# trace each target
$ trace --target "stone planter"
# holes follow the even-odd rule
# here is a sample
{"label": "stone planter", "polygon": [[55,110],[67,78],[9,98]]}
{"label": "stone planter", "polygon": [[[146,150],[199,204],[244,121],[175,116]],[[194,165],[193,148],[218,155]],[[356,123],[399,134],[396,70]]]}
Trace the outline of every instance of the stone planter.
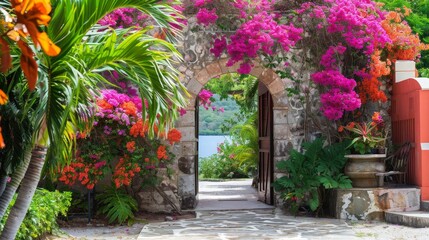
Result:
{"label": "stone planter", "polygon": [[352,181],[352,186],[359,188],[369,188],[378,187],[378,179],[375,174],[385,172],[385,168],[384,159],[386,156],[386,154],[355,154],[351,155],[345,155],[345,157],[349,159],[345,167],[345,173]]}

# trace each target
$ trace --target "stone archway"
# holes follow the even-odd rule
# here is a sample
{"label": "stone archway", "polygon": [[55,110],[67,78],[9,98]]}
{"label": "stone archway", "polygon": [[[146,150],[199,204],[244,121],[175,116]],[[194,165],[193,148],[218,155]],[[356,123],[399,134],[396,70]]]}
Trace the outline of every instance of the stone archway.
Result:
{"label": "stone archway", "polygon": [[[193,71],[190,78],[188,73],[188,81],[182,76],[182,82],[186,87],[192,96],[186,109],[187,113],[178,120],[176,126],[182,133],[182,141],[176,146],[175,151],[177,161],[177,191],[181,204],[181,209],[190,209],[196,207],[196,201],[195,186],[197,183],[195,176],[195,162],[198,161],[197,156],[198,136],[196,136],[196,128],[198,124],[196,121],[196,98],[198,94],[209,80],[224,74],[237,72],[237,66],[226,67],[227,59],[215,60],[198,71]],[[263,67],[256,63],[255,64],[250,74],[254,76],[267,87],[273,98],[273,145],[274,163],[287,157],[289,151],[293,146],[293,135],[290,129],[290,121],[296,122],[288,116],[289,104],[287,95],[285,91],[286,87],[287,81],[280,79],[274,71]],[[280,173],[274,169],[274,180],[278,177]],[[274,196],[275,201],[273,205],[277,205],[279,199],[278,196]]]}

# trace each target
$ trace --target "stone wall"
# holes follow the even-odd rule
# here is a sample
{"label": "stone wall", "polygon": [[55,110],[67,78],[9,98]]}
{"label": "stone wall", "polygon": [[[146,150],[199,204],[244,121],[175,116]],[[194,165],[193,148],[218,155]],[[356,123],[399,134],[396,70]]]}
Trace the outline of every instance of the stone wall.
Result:
{"label": "stone wall", "polygon": [[[190,94],[189,102],[186,108],[187,113],[177,121],[176,126],[182,133],[182,138],[181,142],[177,144],[175,149],[177,170],[177,191],[181,204],[181,209],[190,209],[195,207],[197,203],[195,191],[196,178],[195,177],[195,162],[198,161],[198,140],[196,134],[196,98],[198,94],[207,82],[211,79],[227,73],[235,73],[238,66],[226,67],[226,58],[215,59],[210,52],[211,42],[217,30],[215,29],[201,29],[197,26],[195,17],[191,16],[188,19],[188,24],[183,34],[183,41],[179,48],[183,55],[185,61],[179,68],[181,75],[181,81],[186,87]],[[274,149],[274,162],[282,160],[288,157],[289,151],[294,148],[299,148],[303,138],[302,122],[302,117],[303,105],[299,106],[298,101],[290,100],[285,92],[286,87],[293,83],[287,79],[280,79],[273,70],[265,68],[255,61],[254,66],[250,74],[258,78],[259,81],[265,84],[273,97],[274,133],[273,139]],[[274,169],[275,179],[283,174]],[[276,201],[275,205],[279,205],[281,201],[279,196],[275,196]]]}

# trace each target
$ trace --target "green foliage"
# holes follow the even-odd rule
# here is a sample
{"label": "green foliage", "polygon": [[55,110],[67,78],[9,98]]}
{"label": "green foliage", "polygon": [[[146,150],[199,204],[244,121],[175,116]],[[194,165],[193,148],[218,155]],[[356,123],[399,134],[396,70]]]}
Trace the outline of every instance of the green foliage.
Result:
{"label": "green foliage", "polygon": [[133,211],[137,211],[138,207],[136,200],[122,189],[110,188],[105,191],[97,196],[97,200],[101,203],[100,212],[106,215],[109,219],[109,223],[116,222],[121,224],[128,220],[128,221],[132,220],[134,217]]}
{"label": "green foliage", "polygon": [[234,159],[238,161],[245,172],[252,174],[256,173],[257,168],[258,164],[259,150],[259,137],[257,128],[256,124],[258,124],[256,120],[257,116],[255,112],[246,122],[247,123],[236,125],[231,131],[231,136],[232,140],[236,145],[233,146],[232,153],[234,155]]}
{"label": "green foliage", "polygon": [[423,69],[419,69],[419,74],[420,72],[421,77],[425,77],[429,78],[429,68],[421,68]]}
{"label": "green foliage", "polygon": [[[66,216],[68,209],[71,206],[72,192],[61,192],[57,191],[51,192],[44,189],[37,189],[27,213],[19,229],[16,239],[35,239],[47,233],[51,233],[53,230],[58,229],[58,225],[56,219],[59,214]],[[11,207],[15,204],[16,196],[15,196],[0,224],[0,229],[2,230],[10,212]]]}
{"label": "green foliage", "polygon": [[231,96],[236,102],[240,107],[240,111],[245,112],[252,112],[256,111],[257,107],[257,100],[258,82],[257,78],[251,75],[243,75],[234,73],[221,75],[219,78],[214,78],[209,81],[205,88],[219,95],[221,100],[226,99]]}
{"label": "green foliage", "polygon": [[211,178],[215,179],[236,178],[244,178],[248,177],[247,173],[241,164],[236,160],[234,158],[233,149],[237,145],[226,142],[219,145],[219,152],[208,157],[200,159],[199,166],[199,170],[200,178]]}
{"label": "green foliage", "polygon": [[346,148],[349,143],[347,142],[336,143],[325,147],[323,139],[317,139],[312,142],[302,144],[303,151],[302,153],[292,149],[289,159],[281,161],[277,164],[278,169],[287,173],[287,175],[280,178],[274,184],[275,190],[281,192],[282,196],[287,202],[291,203],[296,210],[297,201],[303,201],[307,203],[312,211],[319,212],[321,204],[324,200],[323,193],[325,189],[338,188],[352,188],[350,179],[342,173],[343,168],[346,162],[344,156],[346,153]]}

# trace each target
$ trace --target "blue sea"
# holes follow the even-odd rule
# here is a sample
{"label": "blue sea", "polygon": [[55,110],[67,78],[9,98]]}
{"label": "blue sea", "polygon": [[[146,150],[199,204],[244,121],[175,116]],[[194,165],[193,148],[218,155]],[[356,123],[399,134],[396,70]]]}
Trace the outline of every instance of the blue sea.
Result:
{"label": "blue sea", "polygon": [[198,146],[199,158],[206,157],[217,153],[217,146],[225,141],[229,141],[231,139],[230,136],[226,135],[199,135],[199,142],[198,140],[199,145]]}

